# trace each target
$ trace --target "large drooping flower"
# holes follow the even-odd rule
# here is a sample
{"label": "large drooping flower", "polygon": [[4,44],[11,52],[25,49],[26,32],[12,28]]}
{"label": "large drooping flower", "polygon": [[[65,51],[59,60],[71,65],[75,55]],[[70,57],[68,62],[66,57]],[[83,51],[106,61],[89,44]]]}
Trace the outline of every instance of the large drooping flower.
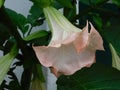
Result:
{"label": "large drooping flower", "polygon": [[90,24],[91,28],[89,33],[88,28],[88,21],[87,24],[82,30],[78,28],[73,25],[58,11],[53,7],[49,7],[51,6],[47,7],[46,7],[43,9],[50,28],[52,32],[52,37],[50,42],[48,46],[33,46],[33,48],[41,64],[47,67],[51,67],[51,71],[57,76],[62,75],[60,74],[68,75],[72,74],[79,70],[83,67],[88,67],[92,65],[95,61],[95,54],[96,50],[104,50],[103,46],[103,42],[101,37],[99,34],[92,25],[90,22]]}

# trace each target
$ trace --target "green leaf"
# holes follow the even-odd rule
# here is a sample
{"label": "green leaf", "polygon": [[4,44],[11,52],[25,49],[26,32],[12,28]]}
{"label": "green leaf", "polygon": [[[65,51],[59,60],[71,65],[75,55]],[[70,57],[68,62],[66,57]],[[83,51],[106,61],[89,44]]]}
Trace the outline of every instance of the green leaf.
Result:
{"label": "green leaf", "polygon": [[80,0],[80,2],[81,2],[88,5],[95,4],[99,3],[101,0]]}
{"label": "green leaf", "polygon": [[112,19],[110,22],[111,25],[109,27],[105,27],[105,24],[104,26],[104,30],[103,28],[102,33],[105,39],[110,43],[111,43],[119,55],[120,53],[120,40],[119,42],[120,38],[120,34],[119,36],[120,30],[120,26],[119,28],[120,23],[120,21],[119,23],[120,18],[115,18],[117,19]]}
{"label": "green leaf", "polygon": [[11,81],[9,84],[10,90],[21,90],[20,87],[20,86],[17,81]]}
{"label": "green leaf", "polygon": [[72,9],[70,8],[65,7],[64,10],[64,15],[70,22],[76,15],[76,4],[75,4],[71,7],[74,7]]}
{"label": "green leaf", "polygon": [[3,5],[4,1],[5,0],[0,0],[0,7]]}
{"label": "green leaf", "polygon": [[1,84],[4,79],[4,78],[8,71],[13,60],[17,54],[18,52],[17,45],[14,45],[10,52],[4,56],[0,57],[0,86]]}
{"label": "green leaf", "polygon": [[90,68],[85,68],[77,72],[73,75],[69,76],[62,76],[58,79],[57,83],[58,87],[57,87],[58,89],[56,90],[120,90],[120,84],[119,86],[120,80],[120,72],[117,70],[113,68],[109,67],[105,65],[96,63],[97,64],[92,65],[92,67]]}
{"label": "green leaf", "polygon": [[33,18],[38,19],[42,13],[43,13],[42,8],[39,7],[35,4],[34,3],[29,12],[32,16]]}
{"label": "green leaf", "polygon": [[7,33],[8,28],[4,25],[0,23],[0,45],[2,46],[5,42],[10,36],[8,32]]}
{"label": "green leaf", "polygon": [[112,0],[113,3],[120,7],[120,0]]}
{"label": "green leaf", "polygon": [[66,7],[71,8],[72,8],[72,5],[71,0],[56,0],[62,5]]}
{"label": "green leaf", "polygon": [[34,4],[33,5],[30,10],[29,13],[31,14],[27,16],[28,21],[30,22],[32,26],[38,26],[39,24],[37,22],[38,19],[43,16],[43,12],[42,7],[41,9],[38,5]]}
{"label": "green leaf", "polygon": [[28,23],[27,17],[26,19],[22,14],[19,14],[17,15],[18,19],[18,24],[17,25],[18,27],[22,32],[24,34],[28,31],[29,27],[26,28],[26,26]]}
{"label": "green leaf", "polygon": [[29,41],[39,38],[43,37],[49,34],[48,33],[48,32],[44,30],[40,30],[42,31],[37,31],[29,35],[28,36],[23,38],[25,41]]}
{"label": "green leaf", "polygon": [[29,0],[35,3],[33,4],[38,4],[39,6],[43,8],[51,5],[54,1],[55,0]]}
{"label": "green leaf", "polygon": [[22,32],[24,34],[28,31],[28,27],[27,29],[26,26],[28,23],[28,22],[27,18],[23,16],[23,15],[16,12],[10,9],[5,8],[7,9],[6,10],[11,19],[16,26],[18,26],[18,27]]}
{"label": "green leaf", "polygon": [[7,12],[9,16],[12,20],[15,25],[17,25],[18,21],[18,17],[17,14],[18,16],[17,12],[14,11],[8,8],[6,8],[6,12]]}
{"label": "green leaf", "polygon": [[90,4],[89,0],[78,0],[81,2],[88,5]]}
{"label": "green leaf", "polygon": [[102,26],[102,20],[99,15],[100,14],[93,14],[92,16],[93,18],[94,23],[95,22],[99,29],[100,28],[101,30]]}

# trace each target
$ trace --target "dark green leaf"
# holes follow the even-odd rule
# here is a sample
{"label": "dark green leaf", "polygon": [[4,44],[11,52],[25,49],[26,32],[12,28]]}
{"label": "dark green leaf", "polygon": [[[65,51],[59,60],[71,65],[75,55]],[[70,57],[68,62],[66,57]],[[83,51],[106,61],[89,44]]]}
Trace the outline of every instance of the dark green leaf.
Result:
{"label": "dark green leaf", "polygon": [[16,42],[14,38],[10,37],[12,38],[9,38],[6,42],[4,46],[4,54],[5,54],[9,53],[11,49]]}
{"label": "dark green leaf", "polygon": [[116,51],[120,54],[120,40],[119,42],[120,38],[120,34],[119,36],[120,32],[120,26],[119,28],[120,22],[119,23],[120,19],[118,18],[116,19],[112,19],[110,22],[111,25],[109,27],[105,27],[105,25],[103,31],[102,29],[102,33],[104,37],[105,38],[106,38],[108,42],[109,42],[115,47]]}
{"label": "dark green leaf", "polygon": [[20,87],[19,83],[16,81],[11,81],[9,85],[10,90],[21,90]]}
{"label": "dark green leaf", "polygon": [[78,0],[81,2],[85,4],[90,5],[90,0]]}
{"label": "dark green leaf", "polygon": [[76,15],[76,4],[74,4],[72,9],[70,8],[65,7],[64,10],[64,15],[67,19],[71,21],[73,17],[74,18]]}
{"label": "dark green leaf", "polygon": [[54,1],[55,0],[29,0],[32,1],[35,5],[36,3],[39,7],[43,8],[51,5]]}
{"label": "dark green leaf", "polygon": [[79,1],[85,4],[90,5],[95,4],[100,2],[102,0],[81,0]]}
{"label": "dark green leaf", "polygon": [[38,5],[34,4],[33,5],[30,10],[29,13],[30,11],[30,16],[29,14],[27,18],[28,20],[31,24],[33,26],[38,26],[39,24],[38,25],[37,21],[42,15],[43,17],[43,12],[42,7],[41,9]]}
{"label": "dark green leaf", "polygon": [[18,21],[18,17],[17,14],[18,16],[17,12],[14,11],[8,8],[6,8],[6,12],[7,12],[9,16],[12,20],[15,25],[17,25]]}
{"label": "dark green leaf", "polygon": [[62,5],[65,7],[72,8],[71,0],[55,0],[57,1]]}
{"label": "dark green leaf", "polygon": [[43,37],[49,34],[48,33],[48,32],[44,30],[40,30],[42,31],[38,31],[31,34],[24,38],[22,38],[26,41],[29,41],[39,38]]}
{"label": "dark green leaf", "polygon": [[8,86],[10,90],[20,90],[20,85],[16,75],[15,75],[14,71],[15,67],[14,68],[10,68],[9,72],[7,73],[10,77],[8,78],[12,80],[11,82],[10,80],[9,86]]}
{"label": "dark green leaf", "polygon": [[61,76],[58,80],[57,82],[58,86],[58,90],[120,90],[120,84],[119,86],[120,80],[120,72],[117,70],[113,68],[109,67],[105,65],[96,63],[97,64],[95,64],[90,68],[85,68],[77,72],[73,75],[69,76]]}
{"label": "dark green leaf", "polygon": [[33,18],[38,19],[39,18],[42,13],[43,15],[43,11],[42,8],[39,7],[35,4],[33,4],[33,5],[30,10],[31,11],[29,11]]}
{"label": "dark green leaf", "polygon": [[54,7],[57,9],[63,8],[63,5],[62,5],[58,2],[55,0],[53,6]]}
{"label": "dark green leaf", "polygon": [[24,35],[28,30],[30,28],[26,28],[27,23],[28,25],[28,20],[21,14],[16,15],[18,16],[18,27],[22,32]]}
{"label": "dark green leaf", "polygon": [[120,7],[120,0],[112,0],[113,3]]}
{"label": "dark green leaf", "polygon": [[100,16],[98,15],[100,14],[94,14],[92,15],[93,19],[93,20],[96,24],[99,29],[103,28],[102,27],[102,20]]}
{"label": "dark green leaf", "polygon": [[6,40],[10,37],[9,33],[7,32],[8,28],[4,26],[4,25],[0,23],[0,45],[2,46]]}
{"label": "dark green leaf", "polygon": [[51,33],[47,33],[49,34],[45,36],[34,40],[33,42],[35,46],[41,46],[46,45],[44,46],[48,45],[51,39]]}
{"label": "dark green leaf", "polygon": [[18,27],[22,32],[24,35],[28,30],[26,27],[27,23],[28,25],[28,20],[21,14],[19,14],[16,12],[10,9],[6,9],[6,10],[8,14],[12,20],[14,24],[14,25],[18,26]]}

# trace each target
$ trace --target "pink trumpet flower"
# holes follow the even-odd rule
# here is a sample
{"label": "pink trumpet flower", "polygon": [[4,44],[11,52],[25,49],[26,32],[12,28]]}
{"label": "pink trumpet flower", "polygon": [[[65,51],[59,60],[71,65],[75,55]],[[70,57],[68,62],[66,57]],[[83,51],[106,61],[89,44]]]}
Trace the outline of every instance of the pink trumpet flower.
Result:
{"label": "pink trumpet flower", "polygon": [[96,50],[104,50],[103,46],[103,42],[102,38],[98,32],[95,29],[91,23],[90,24],[91,28],[89,33],[88,28],[88,21],[87,24],[82,30],[76,27],[69,22],[59,11],[52,7],[45,7],[43,10],[49,25],[52,32],[52,37],[50,42],[48,46],[33,46],[33,48],[35,52],[37,57],[42,65],[46,67],[51,67],[51,71],[58,77],[62,74],[66,75],[70,75],[74,73],[84,67],[90,67],[94,62],[95,64],[95,54]]}

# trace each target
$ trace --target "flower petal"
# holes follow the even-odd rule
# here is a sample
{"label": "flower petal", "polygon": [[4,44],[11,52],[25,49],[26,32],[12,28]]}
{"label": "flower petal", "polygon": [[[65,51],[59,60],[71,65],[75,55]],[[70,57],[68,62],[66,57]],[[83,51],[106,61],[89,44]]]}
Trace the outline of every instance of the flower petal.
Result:
{"label": "flower petal", "polygon": [[102,38],[95,28],[93,26],[90,22],[90,25],[91,29],[90,30],[90,34],[88,31],[88,21],[86,27],[84,27],[82,31],[79,35],[74,42],[76,48],[78,53],[80,53],[83,49],[84,51],[84,48],[88,47],[94,50],[104,50],[103,46],[103,42]]}
{"label": "flower petal", "polygon": [[79,35],[74,42],[74,44],[76,48],[78,53],[80,53],[80,51],[82,51],[87,45],[89,36],[88,29],[88,21],[87,24],[83,29],[81,33],[79,33]]}
{"label": "flower petal", "polygon": [[92,65],[95,61],[95,55],[96,49],[103,50],[103,42],[101,37],[98,32],[94,29],[92,25],[91,26],[90,34],[88,31],[88,23],[87,25],[83,30],[82,32],[77,32],[77,33],[75,37],[77,38],[71,42],[67,44],[61,44],[61,46],[60,47],[46,46],[38,46],[34,47],[33,45],[33,48],[38,58],[42,65],[46,66],[47,67],[52,67],[51,69],[53,73],[57,76],[61,75],[59,74],[69,75],[74,73],[83,67],[88,67]]}
{"label": "flower petal", "polygon": [[33,48],[41,64],[47,67],[51,67],[51,71],[57,76],[62,75],[60,74],[69,75],[74,73],[83,67],[88,67],[92,65],[95,61],[95,54],[96,50],[103,50],[103,42],[101,37],[99,34],[92,25],[90,22],[91,29],[89,33],[88,28],[88,21],[86,27],[82,30],[74,26],[58,11],[55,8],[51,7],[47,7],[43,9],[44,12],[49,25],[52,32],[52,38],[48,46],[33,46]]}
{"label": "flower petal", "polygon": [[55,70],[51,71],[57,76],[59,76],[60,73],[67,75],[73,74],[75,72],[83,67],[87,66],[85,65],[91,65],[94,61],[95,63],[95,61],[94,57],[95,59],[94,51],[92,54],[91,51],[87,50],[87,49],[82,52],[79,54],[77,53],[75,48],[73,44],[74,43],[71,43],[67,45],[60,45],[62,46],[58,48],[48,47],[43,47],[39,46],[37,47],[33,47],[35,51],[37,56],[41,63],[42,64],[47,67],[51,67]]}
{"label": "flower petal", "polygon": [[90,22],[91,29],[90,32],[89,40],[90,38],[89,43],[89,47],[94,48],[96,50],[104,50],[102,37],[100,35],[97,31]]}
{"label": "flower petal", "polygon": [[52,7],[47,7],[43,9],[47,20],[53,35],[52,34],[52,38],[51,41],[48,46],[56,47],[60,47],[61,45],[62,44],[66,44],[72,42],[76,37],[77,32],[79,32],[82,30],[78,28],[71,24],[59,11]]}

